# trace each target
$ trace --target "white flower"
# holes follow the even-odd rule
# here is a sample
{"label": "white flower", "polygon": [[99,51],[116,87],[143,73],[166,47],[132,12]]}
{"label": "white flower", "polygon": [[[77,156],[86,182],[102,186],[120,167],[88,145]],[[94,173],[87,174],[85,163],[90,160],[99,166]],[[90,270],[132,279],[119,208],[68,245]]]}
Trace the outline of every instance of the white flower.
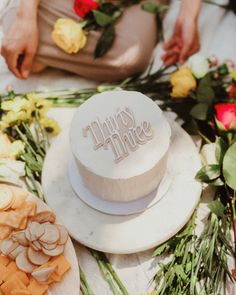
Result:
{"label": "white flower", "polygon": [[214,143],[209,143],[211,144],[206,144],[202,147],[201,152],[202,160],[204,165],[208,165],[217,164],[216,155],[215,157],[216,148],[216,144]]}
{"label": "white flower", "polygon": [[0,182],[2,181],[18,185],[22,183],[21,182],[20,178],[24,176],[25,174],[25,164],[22,162],[9,159],[0,159]]}
{"label": "white flower", "polygon": [[208,72],[209,68],[209,64],[206,58],[203,56],[199,54],[194,54],[196,55],[191,56],[188,61],[188,65],[190,68],[194,76],[198,79],[199,79],[205,76]]}

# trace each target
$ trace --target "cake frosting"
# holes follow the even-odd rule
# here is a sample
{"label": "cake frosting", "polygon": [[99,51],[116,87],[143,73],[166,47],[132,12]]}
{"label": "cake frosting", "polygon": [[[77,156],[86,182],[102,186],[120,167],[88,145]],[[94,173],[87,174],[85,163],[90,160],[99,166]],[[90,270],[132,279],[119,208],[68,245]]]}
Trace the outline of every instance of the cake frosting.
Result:
{"label": "cake frosting", "polygon": [[71,149],[84,185],[98,197],[108,201],[121,202],[127,202],[139,199],[149,194],[157,188],[165,172],[170,141],[171,131],[170,127],[161,110],[150,98],[138,92],[118,90],[116,91],[109,91],[95,95],[88,100],[81,106],[77,110],[72,121],[70,135]]}

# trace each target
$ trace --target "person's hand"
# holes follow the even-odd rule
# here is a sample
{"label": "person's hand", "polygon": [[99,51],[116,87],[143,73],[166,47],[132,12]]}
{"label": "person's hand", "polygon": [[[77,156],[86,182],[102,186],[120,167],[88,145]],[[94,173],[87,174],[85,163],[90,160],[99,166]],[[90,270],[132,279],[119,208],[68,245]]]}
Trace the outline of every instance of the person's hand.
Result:
{"label": "person's hand", "polygon": [[38,44],[38,37],[39,39],[37,22],[36,18],[22,18],[16,17],[15,21],[12,25],[10,29],[6,34],[3,40],[2,48],[1,49],[1,53],[5,59],[9,69],[15,76],[21,79],[26,79],[30,73],[34,58],[37,50]]}
{"label": "person's hand", "polygon": [[184,15],[180,15],[177,19],[174,32],[170,40],[164,45],[165,53],[162,57],[162,59],[166,65],[170,65],[177,62],[183,64],[188,57],[192,55],[200,49],[200,45],[197,20],[190,16]]}
{"label": "person's hand", "polygon": [[183,64],[188,57],[192,55],[199,50],[200,46],[198,30],[197,21],[189,17],[183,17],[181,16],[177,19],[174,32],[170,40],[165,44],[164,43],[164,48],[166,52],[162,57],[163,61],[167,66],[176,62]]}

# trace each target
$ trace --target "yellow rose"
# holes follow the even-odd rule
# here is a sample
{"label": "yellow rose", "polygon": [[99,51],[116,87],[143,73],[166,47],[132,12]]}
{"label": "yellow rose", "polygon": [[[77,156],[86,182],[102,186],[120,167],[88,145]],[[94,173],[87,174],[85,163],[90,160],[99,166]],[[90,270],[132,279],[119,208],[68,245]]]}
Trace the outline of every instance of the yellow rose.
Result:
{"label": "yellow rose", "polygon": [[180,69],[172,74],[171,74],[169,79],[171,84],[173,87],[171,94],[172,97],[175,98],[183,98],[187,96],[191,90],[195,89],[197,85],[196,81],[191,71],[188,67],[184,67]]}
{"label": "yellow rose", "polygon": [[76,22],[71,19],[69,19],[59,18],[54,25],[54,29],[51,36],[56,45],[60,48],[66,52],[70,54],[72,53],[76,53],[86,45],[87,39],[87,38],[80,24]]}
{"label": "yellow rose", "polygon": [[235,70],[230,73],[230,74],[234,81],[236,81],[236,71]]}

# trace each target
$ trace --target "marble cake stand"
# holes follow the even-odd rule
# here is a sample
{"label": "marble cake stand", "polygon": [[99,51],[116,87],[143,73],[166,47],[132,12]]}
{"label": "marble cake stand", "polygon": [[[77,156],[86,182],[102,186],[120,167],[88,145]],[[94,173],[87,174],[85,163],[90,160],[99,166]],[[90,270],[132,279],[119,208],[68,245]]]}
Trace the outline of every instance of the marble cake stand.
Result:
{"label": "marble cake stand", "polygon": [[141,213],[125,216],[121,216],[106,214],[92,208],[85,203],[77,196],[72,188],[68,175],[68,163],[71,156],[69,141],[69,127],[72,116],[66,116],[61,120],[63,121],[62,132],[52,144],[47,154],[44,165],[42,177],[42,183],[45,196],[47,203],[61,219],[74,239],[87,246],[107,253],[122,254],[134,253],[146,250],[162,243],[174,235],[184,226],[191,216],[199,201],[202,189],[201,184],[195,181],[194,176],[201,166],[200,159],[196,148],[190,136],[175,122],[171,121],[172,137],[172,141],[168,161],[168,166],[172,174],[172,179],[171,184],[167,192],[161,200],[151,207]]}

